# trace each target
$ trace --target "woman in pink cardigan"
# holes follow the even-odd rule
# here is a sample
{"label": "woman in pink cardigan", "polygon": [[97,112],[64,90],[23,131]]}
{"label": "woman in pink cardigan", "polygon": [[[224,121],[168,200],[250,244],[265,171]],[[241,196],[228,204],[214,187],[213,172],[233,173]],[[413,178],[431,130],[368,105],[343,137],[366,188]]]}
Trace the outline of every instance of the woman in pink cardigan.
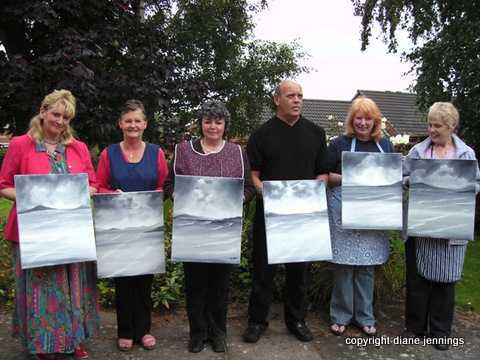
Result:
{"label": "woman in pink cardigan", "polygon": [[[39,359],[59,359],[61,353],[73,353],[74,357],[80,359],[89,358],[83,342],[99,328],[99,322],[96,287],[96,275],[93,263],[78,263],[21,270],[20,262],[19,241],[15,203],[10,212],[5,229],[5,239],[11,242],[11,247],[14,264],[16,294],[13,321],[13,334],[21,338],[28,351]],[[73,137],[70,123],[75,114],[76,100],[69,90],[55,90],[43,99],[39,113],[32,119],[29,131],[24,135],[13,138],[4,159],[0,173],[0,195],[12,201],[16,200],[14,176],[20,174],[35,174],[88,173],[90,193],[96,192],[96,178],[87,146]]]}

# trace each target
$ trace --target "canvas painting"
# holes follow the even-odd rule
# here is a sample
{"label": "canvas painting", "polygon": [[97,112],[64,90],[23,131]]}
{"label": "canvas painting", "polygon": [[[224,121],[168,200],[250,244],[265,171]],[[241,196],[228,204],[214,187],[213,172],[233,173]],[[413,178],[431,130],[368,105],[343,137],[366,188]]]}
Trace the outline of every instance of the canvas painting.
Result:
{"label": "canvas painting", "polygon": [[408,224],[407,235],[412,236],[472,240],[474,232],[475,192],[477,160],[447,160],[413,159],[409,161],[411,169],[408,214]]}
{"label": "canvas painting", "polygon": [[330,260],[332,255],[325,186],[323,182],[315,180],[292,180],[288,181],[263,181],[264,212],[267,242],[268,264],[274,264],[326,260]]}
{"label": "canvas painting", "polygon": [[175,188],[173,216],[172,251],[172,261],[239,264],[240,260],[243,200],[243,179],[237,178],[187,176],[177,175],[175,179]]}
{"label": "canvas painting", "polygon": [[129,192],[102,194],[94,195],[94,203],[95,213],[94,217],[97,252],[97,261],[98,277],[103,278],[161,273],[165,272],[164,230],[163,207],[163,193],[155,191],[147,191],[143,192]]}
{"label": "canvas painting", "polygon": [[87,174],[52,174],[48,175],[15,175],[16,201],[19,229],[21,261],[22,269],[73,263],[96,260],[96,256],[93,223],[88,184]]}
{"label": "canvas painting", "polygon": [[402,230],[402,155],[398,153],[380,153],[342,152],[342,227],[348,229],[393,230]]}

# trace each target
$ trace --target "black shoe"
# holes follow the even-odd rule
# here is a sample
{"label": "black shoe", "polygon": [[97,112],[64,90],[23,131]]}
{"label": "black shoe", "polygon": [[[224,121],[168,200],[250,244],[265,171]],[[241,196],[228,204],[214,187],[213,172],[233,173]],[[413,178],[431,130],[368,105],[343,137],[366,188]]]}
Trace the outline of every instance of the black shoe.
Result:
{"label": "black shoe", "polygon": [[243,339],[245,342],[252,343],[256,343],[260,338],[262,334],[265,330],[266,326],[259,324],[249,324],[243,335]]}
{"label": "black shoe", "polygon": [[444,351],[449,350],[449,344],[445,344],[438,343],[434,344],[434,346],[437,350]]}
{"label": "black shoe", "polygon": [[202,338],[194,337],[189,340],[188,348],[189,352],[196,353],[197,353],[203,350],[204,348],[204,341]]}
{"label": "black shoe", "polygon": [[212,337],[211,340],[212,349],[213,351],[218,353],[222,353],[226,352],[226,339],[223,337]]}
{"label": "black shoe", "polygon": [[294,323],[288,323],[287,326],[288,330],[299,340],[303,342],[308,342],[313,340],[313,336],[311,332],[303,320],[298,322]]}

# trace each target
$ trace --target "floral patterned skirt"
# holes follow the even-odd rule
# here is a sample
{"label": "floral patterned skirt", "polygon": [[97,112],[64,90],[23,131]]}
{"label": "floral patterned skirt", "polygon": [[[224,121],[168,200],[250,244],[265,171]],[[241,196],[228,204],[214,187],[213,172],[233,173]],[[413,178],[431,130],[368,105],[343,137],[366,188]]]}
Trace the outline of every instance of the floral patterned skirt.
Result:
{"label": "floral patterned skirt", "polygon": [[30,353],[72,353],[74,348],[94,334],[99,329],[99,319],[96,286],[96,272],[94,263],[80,263],[21,270],[19,245],[12,242],[12,252],[14,264],[16,292],[15,306],[13,320],[13,335],[21,338]]}

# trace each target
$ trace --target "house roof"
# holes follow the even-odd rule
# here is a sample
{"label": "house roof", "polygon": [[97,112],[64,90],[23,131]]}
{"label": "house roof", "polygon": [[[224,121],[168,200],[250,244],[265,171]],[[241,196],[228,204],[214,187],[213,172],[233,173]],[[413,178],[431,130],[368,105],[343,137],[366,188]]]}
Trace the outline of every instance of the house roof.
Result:
{"label": "house roof", "polygon": [[[409,93],[382,91],[358,90],[352,100],[361,95],[367,96],[376,102],[380,109],[383,117],[387,118],[388,122],[393,126],[393,133],[408,134],[412,136],[422,136],[426,135],[426,125],[424,119],[425,115],[419,111],[416,102],[416,95]],[[351,101],[308,99],[304,99],[303,110],[302,115],[325,129],[328,135],[335,135],[342,131],[336,123],[345,121]],[[273,114],[273,110],[266,108],[262,113],[262,122],[268,120]]]}

